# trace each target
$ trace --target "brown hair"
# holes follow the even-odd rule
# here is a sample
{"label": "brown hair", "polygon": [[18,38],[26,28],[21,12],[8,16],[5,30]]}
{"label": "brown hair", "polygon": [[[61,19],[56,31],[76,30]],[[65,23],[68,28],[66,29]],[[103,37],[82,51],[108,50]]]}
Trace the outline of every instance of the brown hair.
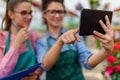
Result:
{"label": "brown hair", "polygon": [[49,4],[53,2],[58,2],[62,4],[65,9],[65,7],[63,3],[65,1],[61,0],[42,0],[42,11],[46,10]]}
{"label": "brown hair", "polygon": [[[29,2],[29,0],[6,0],[6,10],[5,15],[2,21],[2,29],[5,30],[8,30],[9,29],[11,25],[11,21],[12,21],[8,15],[8,12],[9,10],[14,11],[14,9],[18,3],[25,2]],[[5,28],[4,29],[3,28],[3,23],[5,23]]]}
{"label": "brown hair", "polygon": [[[57,2],[62,4],[65,10],[64,1],[65,0],[42,0],[42,11],[45,11],[49,5],[49,4],[53,2]],[[43,23],[47,24],[47,22],[43,16],[44,23],[43,21]]]}

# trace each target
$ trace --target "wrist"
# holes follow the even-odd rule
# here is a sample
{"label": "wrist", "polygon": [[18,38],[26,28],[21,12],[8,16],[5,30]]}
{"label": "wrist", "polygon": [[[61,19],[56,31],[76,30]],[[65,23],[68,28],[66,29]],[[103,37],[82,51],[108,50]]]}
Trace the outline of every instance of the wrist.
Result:
{"label": "wrist", "polygon": [[18,48],[20,47],[20,43],[16,42],[14,42],[13,45],[13,47]]}
{"label": "wrist", "polygon": [[64,42],[59,38],[56,43],[60,46],[63,46],[64,44]]}
{"label": "wrist", "polygon": [[104,51],[108,54],[112,54],[111,53],[113,49],[110,49],[103,47]]}

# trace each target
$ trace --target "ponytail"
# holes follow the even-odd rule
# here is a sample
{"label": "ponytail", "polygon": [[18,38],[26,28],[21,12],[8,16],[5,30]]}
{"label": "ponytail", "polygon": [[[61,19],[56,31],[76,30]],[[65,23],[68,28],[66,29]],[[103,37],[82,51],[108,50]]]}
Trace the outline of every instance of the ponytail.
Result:
{"label": "ponytail", "polygon": [[[8,8],[9,2],[9,0],[7,0],[6,3],[6,10],[5,15],[2,21],[2,29],[5,31],[9,29],[11,25],[11,20],[9,16],[8,17],[8,12],[9,8],[8,10],[9,6]],[[5,23],[5,28],[3,28],[3,24]]]}

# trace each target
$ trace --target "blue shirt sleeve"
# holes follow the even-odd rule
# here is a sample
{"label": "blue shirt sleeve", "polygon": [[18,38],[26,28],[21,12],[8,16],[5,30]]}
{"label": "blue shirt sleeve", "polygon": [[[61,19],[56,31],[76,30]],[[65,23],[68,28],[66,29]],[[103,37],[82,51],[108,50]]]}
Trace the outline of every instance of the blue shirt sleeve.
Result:
{"label": "blue shirt sleeve", "polygon": [[[43,60],[43,58],[47,52],[48,50],[46,44],[45,46],[46,40],[44,39],[40,39],[36,41],[36,44],[35,49],[38,63],[42,63]],[[47,70],[43,64],[42,64],[42,68],[45,70]]]}
{"label": "blue shirt sleeve", "polygon": [[88,61],[89,57],[93,54],[91,52],[87,47],[84,41],[84,38],[82,37],[80,37],[80,42],[76,42],[75,45],[77,52],[79,59],[78,57],[79,64],[85,67],[85,68],[90,70],[91,69],[93,68],[88,65]]}

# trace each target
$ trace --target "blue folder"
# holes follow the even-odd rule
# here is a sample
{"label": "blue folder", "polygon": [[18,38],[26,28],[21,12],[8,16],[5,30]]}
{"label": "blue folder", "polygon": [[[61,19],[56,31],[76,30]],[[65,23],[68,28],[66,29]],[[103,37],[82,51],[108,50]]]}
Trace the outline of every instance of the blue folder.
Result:
{"label": "blue folder", "polygon": [[30,72],[31,74],[33,72],[39,67],[41,67],[41,63],[37,63],[39,64],[36,64],[26,69],[20,71],[12,74],[6,77],[0,79],[1,80],[20,80],[24,77],[28,76]]}

